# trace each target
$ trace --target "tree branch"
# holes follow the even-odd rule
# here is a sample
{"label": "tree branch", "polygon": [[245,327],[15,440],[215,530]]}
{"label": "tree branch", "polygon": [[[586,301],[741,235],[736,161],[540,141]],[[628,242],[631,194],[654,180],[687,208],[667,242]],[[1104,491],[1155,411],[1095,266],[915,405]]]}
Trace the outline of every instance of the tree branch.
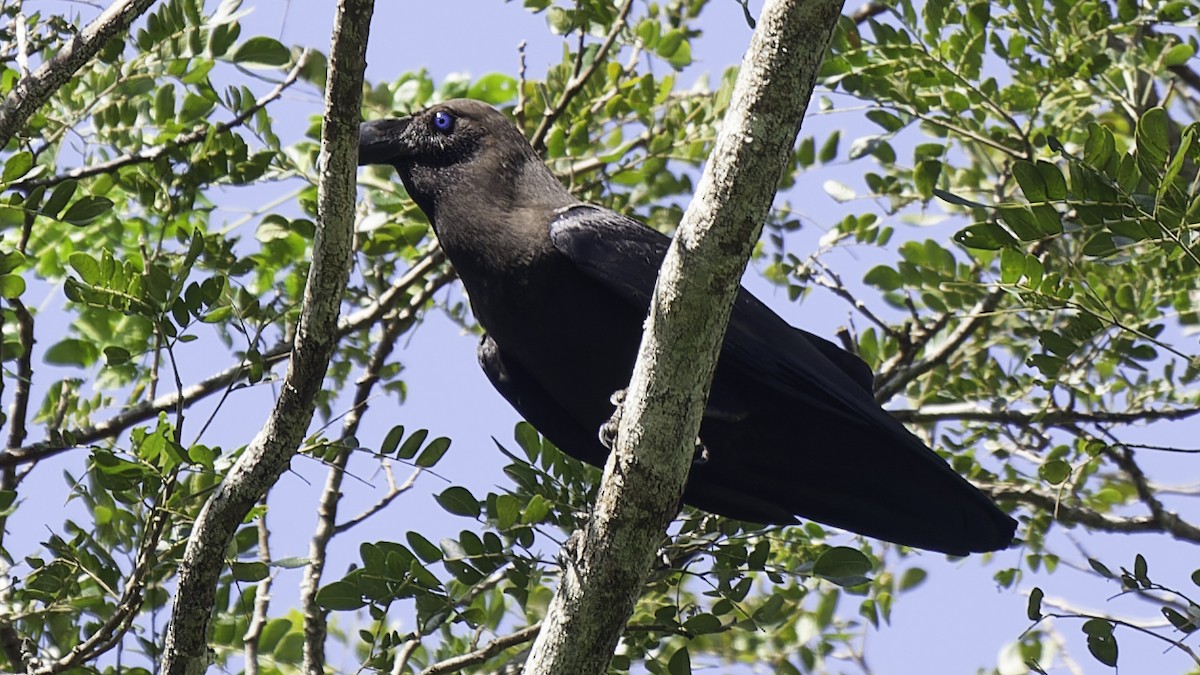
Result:
{"label": "tree branch", "polygon": [[527,642],[535,638],[542,627],[542,622],[538,622],[513,633],[495,638],[477,650],[456,656],[434,664],[422,671],[420,675],[438,675],[460,671],[471,666],[479,664],[513,646]]}
{"label": "tree branch", "polygon": [[[269,575],[259,582],[255,590],[254,609],[248,626],[243,636],[243,647],[245,675],[259,675],[259,643],[268,618],[272,577]],[[267,514],[263,513],[256,524],[258,532],[258,552],[260,562],[267,564],[271,562],[270,545],[270,534],[266,520]],[[261,503],[266,504],[265,496]]]}
{"label": "tree branch", "polygon": [[903,422],[922,423],[956,420],[1022,425],[1026,426],[1036,424],[1047,427],[1087,423],[1132,424],[1142,422],[1165,420],[1181,420],[1200,414],[1200,406],[1185,408],[1123,412],[1083,411],[1054,408],[1043,410],[1023,410],[1008,408],[992,408],[970,402],[964,403],[925,406],[919,409],[901,409],[888,412]]}
{"label": "tree branch", "polygon": [[0,105],[0,147],[4,147],[33,114],[46,103],[56,90],[68,81],[111,39],[125,30],[153,4],[155,0],[117,0],[85,28],[53,58],[46,62],[28,77],[20,80]]}
{"label": "tree branch", "polygon": [[1177,539],[1200,544],[1200,528],[1183,520],[1175,513],[1168,511],[1162,519],[1152,516],[1118,517],[1083,507],[1070,505],[1064,502],[1059,495],[1046,492],[1032,485],[976,484],[996,500],[1009,500],[1028,505],[1055,515],[1057,521],[1070,524],[1079,524],[1098,531],[1122,533],[1151,532],[1168,533]]}
{"label": "tree branch", "polygon": [[319,159],[318,224],[313,257],[291,359],[275,406],[263,427],[203,507],[195,523],[179,567],[178,588],[167,633],[161,672],[171,675],[201,675],[207,668],[207,643],[218,575],[224,566],[224,551],[246,514],[289,465],[311,422],[316,399],[337,341],[338,314],[348,279],[353,242],[358,125],[361,103],[366,44],[374,0],[338,0],[325,101],[326,106]]}
{"label": "tree branch", "polygon": [[[947,361],[972,335],[986,323],[986,319],[992,314],[1006,295],[1006,291],[1001,287],[996,287],[975,305],[965,320],[946,337],[945,341],[932,353],[906,367],[902,367],[899,355],[881,366],[875,390],[875,400],[882,402],[889,400],[902,391],[913,380]],[[927,335],[931,338],[936,332],[932,332]]]}
{"label": "tree branch", "polygon": [[605,673],[623,628],[635,604],[667,522],[678,507],[716,358],[739,282],[771,204],[780,176],[789,160],[820,64],[841,9],[841,1],[774,0],[766,3],[737,78],[730,107],[696,191],[663,264],[613,452],[609,456],[597,501],[586,527],[574,535],[562,551],[562,578],[525,668],[526,675]]}

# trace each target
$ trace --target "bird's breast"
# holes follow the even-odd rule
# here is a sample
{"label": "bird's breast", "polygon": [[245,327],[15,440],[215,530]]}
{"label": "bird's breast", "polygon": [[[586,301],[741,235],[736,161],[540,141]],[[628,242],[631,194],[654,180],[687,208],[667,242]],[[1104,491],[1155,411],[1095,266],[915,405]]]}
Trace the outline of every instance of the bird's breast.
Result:
{"label": "bird's breast", "polygon": [[579,271],[570,261],[560,255],[549,255],[506,270],[477,275],[459,270],[476,318],[508,358],[517,360],[556,401],[581,421],[601,423],[611,414],[610,394],[628,384],[641,334],[645,314]]}

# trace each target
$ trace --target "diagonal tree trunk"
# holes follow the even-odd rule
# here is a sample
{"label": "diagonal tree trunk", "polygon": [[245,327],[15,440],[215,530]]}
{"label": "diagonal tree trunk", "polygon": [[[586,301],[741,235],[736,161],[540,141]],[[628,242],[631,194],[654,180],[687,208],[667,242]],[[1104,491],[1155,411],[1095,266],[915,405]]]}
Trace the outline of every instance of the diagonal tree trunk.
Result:
{"label": "diagonal tree trunk", "polygon": [[353,238],[358,131],[367,38],[374,0],[338,0],[331,47],[320,155],[318,198],[319,221],[300,323],[279,399],[261,430],[205,505],[195,523],[180,565],[178,588],[167,633],[161,672],[170,675],[201,675],[208,666],[207,644],[217,580],[225,564],[225,551],[242,520],[289,465],[308,429],[329,361],[338,340],[338,313],[348,280]]}
{"label": "diagonal tree trunk", "polygon": [[585,530],[576,533],[562,551],[562,579],[526,665],[525,675],[580,675],[604,673],[644,583],[658,542],[679,503],[717,356],[739,283],[794,145],[820,65],[843,4],[841,0],[767,0],[742,64],[729,109],[699,184],[662,267],[620,425],[616,447],[609,457],[596,506]]}

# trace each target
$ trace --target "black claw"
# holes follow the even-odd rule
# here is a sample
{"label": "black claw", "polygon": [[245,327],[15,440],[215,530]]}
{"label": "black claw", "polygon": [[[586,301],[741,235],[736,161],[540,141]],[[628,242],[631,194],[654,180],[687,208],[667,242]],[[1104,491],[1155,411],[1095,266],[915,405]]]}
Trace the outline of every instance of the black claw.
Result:
{"label": "black claw", "polygon": [[599,429],[599,439],[602,445],[610,451],[614,449],[620,421],[623,413],[623,405],[626,395],[626,389],[620,389],[613,392],[610,398],[610,402],[614,405],[614,413]]}

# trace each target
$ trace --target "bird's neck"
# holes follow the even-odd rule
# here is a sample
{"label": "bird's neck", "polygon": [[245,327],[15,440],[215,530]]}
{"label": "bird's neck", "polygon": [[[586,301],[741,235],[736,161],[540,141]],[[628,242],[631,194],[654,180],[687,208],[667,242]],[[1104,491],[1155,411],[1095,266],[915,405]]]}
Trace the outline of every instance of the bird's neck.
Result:
{"label": "bird's neck", "polygon": [[[518,271],[555,252],[549,238],[549,224],[558,210],[579,203],[540,162],[528,162],[519,167],[498,167],[497,180],[479,189],[457,186],[457,190],[469,189],[471,195],[447,195],[447,199],[439,199],[433,219],[440,243],[456,269],[469,286],[471,276],[505,274]],[[518,179],[501,175],[508,172],[519,172]]]}

